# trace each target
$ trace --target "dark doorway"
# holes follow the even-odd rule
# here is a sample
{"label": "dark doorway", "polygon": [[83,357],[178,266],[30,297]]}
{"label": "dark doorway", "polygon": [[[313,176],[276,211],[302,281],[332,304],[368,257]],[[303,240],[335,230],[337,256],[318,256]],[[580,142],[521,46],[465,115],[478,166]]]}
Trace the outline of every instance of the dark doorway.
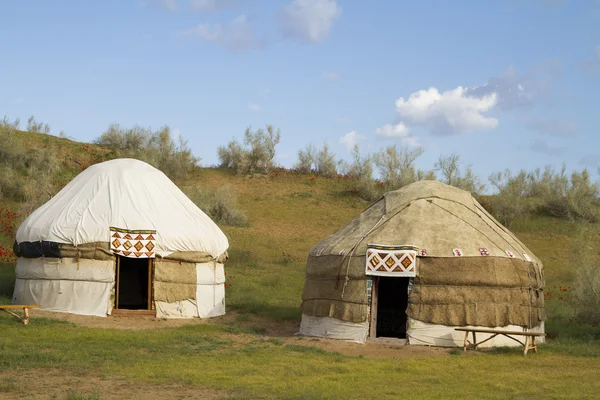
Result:
{"label": "dark doorway", "polygon": [[115,308],[118,309],[143,310],[149,310],[151,305],[151,288],[152,260],[147,258],[141,258],[139,259],[117,256],[117,272]]}
{"label": "dark doorway", "polygon": [[407,320],[406,311],[408,304],[408,290],[409,278],[399,277],[379,277],[377,291],[377,310],[376,337],[406,338],[406,324]]}

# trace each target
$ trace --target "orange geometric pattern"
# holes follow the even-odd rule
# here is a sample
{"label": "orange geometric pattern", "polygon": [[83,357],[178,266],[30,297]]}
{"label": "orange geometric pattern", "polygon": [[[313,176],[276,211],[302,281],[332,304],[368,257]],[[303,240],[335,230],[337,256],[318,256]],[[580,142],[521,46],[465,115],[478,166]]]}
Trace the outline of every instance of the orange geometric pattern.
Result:
{"label": "orange geometric pattern", "polygon": [[111,250],[113,253],[127,257],[136,258],[155,258],[155,244],[152,242],[155,240],[156,230],[130,230],[114,227],[110,227],[111,237]]}
{"label": "orange geometric pattern", "polygon": [[391,276],[397,276],[416,277],[416,259],[418,248],[414,246],[395,246],[373,245],[369,244],[367,248],[366,261],[366,275]]}

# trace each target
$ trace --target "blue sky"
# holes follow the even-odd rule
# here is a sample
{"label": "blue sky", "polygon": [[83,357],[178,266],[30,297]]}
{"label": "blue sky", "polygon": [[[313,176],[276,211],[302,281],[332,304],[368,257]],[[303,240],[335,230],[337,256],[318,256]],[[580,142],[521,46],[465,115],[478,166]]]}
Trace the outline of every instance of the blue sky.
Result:
{"label": "blue sky", "polygon": [[270,123],[281,130],[282,138],[277,148],[279,163],[289,167],[297,160],[297,151],[311,143],[320,147],[326,141],[339,158],[349,159],[348,147],[356,142],[366,154],[391,144],[423,147],[424,151],[416,166],[430,170],[440,154],[459,153],[463,164],[472,164],[476,173],[486,181],[490,173],[508,168],[515,170],[567,163],[570,169],[590,168],[595,173],[600,163],[600,0],[457,1],[267,0],[170,0],[38,1],[4,1],[0,3],[0,114],[25,121],[31,115],[50,125],[55,135],[62,130],[76,140],[92,141],[113,122],[129,127],[135,124],[155,128],[168,125],[187,139],[195,154],[207,165],[217,163],[216,148],[234,138],[241,139],[246,126],[258,128]]}

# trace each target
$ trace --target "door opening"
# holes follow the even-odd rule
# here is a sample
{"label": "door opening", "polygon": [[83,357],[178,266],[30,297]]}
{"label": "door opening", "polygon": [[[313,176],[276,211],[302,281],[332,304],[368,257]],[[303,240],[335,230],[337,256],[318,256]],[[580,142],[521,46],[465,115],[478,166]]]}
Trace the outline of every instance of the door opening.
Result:
{"label": "door opening", "polygon": [[405,339],[407,319],[406,311],[408,304],[408,295],[409,277],[378,277],[376,281],[376,290],[373,297],[374,302],[373,306],[375,319],[370,322],[375,325],[375,337],[385,337]]}
{"label": "door opening", "polygon": [[152,300],[152,258],[140,258],[138,259],[120,256],[117,257],[115,308],[118,309],[141,310],[151,310]]}

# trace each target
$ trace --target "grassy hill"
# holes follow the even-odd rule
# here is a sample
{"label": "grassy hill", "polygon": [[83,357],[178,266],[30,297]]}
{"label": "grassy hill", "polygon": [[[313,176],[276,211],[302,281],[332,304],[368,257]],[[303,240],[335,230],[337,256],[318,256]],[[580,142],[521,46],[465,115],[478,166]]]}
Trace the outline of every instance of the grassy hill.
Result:
{"label": "grassy hill", "polygon": [[[572,321],[569,288],[574,285],[573,245],[581,224],[538,216],[516,222],[510,229],[544,262],[549,316],[547,331],[555,339],[539,353],[525,359],[515,350],[499,350],[477,357],[464,357],[450,351],[440,358],[397,361],[344,356],[316,348],[261,342],[260,335],[241,329],[246,344],[240,348],[238,339],[229,337],[231,328],[210,324],[137,334],[107,330],[74,327],[68,324],[39,318],[25,328],[2,316],[0,326],[6,332],[0,339],[0,372],[12,369],[58,369],[68,375],[99,373],[108,380],[126,379],[132,382],[176,383],[217,389],[234,398],[368,398],[383,387],[376,398],[392,398],[408,389],[411,398],[432,398],[455,397],[474,398],[537,397],[544,397],[538,390],[557,398],[591,398],[600,388],[600,384],[590,372],[600,367],[599,333],[597,328],[578,325]],[[227,281],[226,298],[228,310],[241,321],[260,316],[258,320],[299,322],[305,263],[310,247],[334,231],[370,205],[347,192],[347,181],[276,171],[267,176],[239,177],[224,169],[203,168],[187,180],[175,182],[182,188],[200,186],[204,188],[230,186],[237,197],[237,204],[250,220],[247,227],[221,226],[230,241],[230,262],[226,265]],[[110,157],[110,152],[99,147],[44,135],[19,133],[19,139],[31,149],[53,146],[61,158],[61,165],[56,175],[58,181],[65,182],[87,165]],[[14,259],[9,252],[16,227],[18,204],[9,198],[0,200],[0,302],[9,302],[14,281]],[[0,393],[20,393],[0,383]],[[600,246],[600,238],[594,238],[596,247]],[[73,349],[73,340],[81,345]]]}

